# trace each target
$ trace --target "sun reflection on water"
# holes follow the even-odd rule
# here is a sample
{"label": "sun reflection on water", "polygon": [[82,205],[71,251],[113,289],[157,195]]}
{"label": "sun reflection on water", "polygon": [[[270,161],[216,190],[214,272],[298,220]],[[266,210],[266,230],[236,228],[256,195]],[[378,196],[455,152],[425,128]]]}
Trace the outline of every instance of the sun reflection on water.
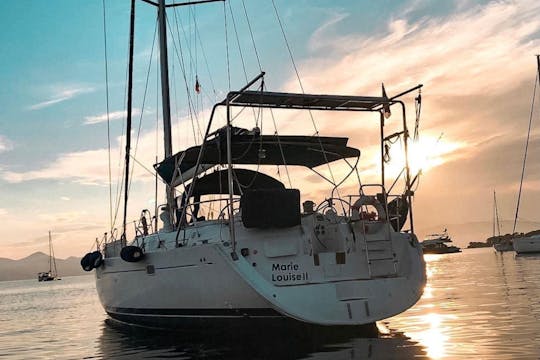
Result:
{"label": "sun reflection on water", "polygon": [[419,306],[423,312],[428,311],[427,313],[421,315],[419,314],[415,317],[416,323],[414,327],[409,331],[405,332],[406,335],[418,341],[425,349],[426,355],[432,359],[440,359],[448,356],[447,350],[451,343],[449,334],[450,330],[448,322],[451,318],[456,318],[452,315],[439,313],[439,307],[440,303],[436,303],[436,297],[439,289],[433,286],[430,280],[439,275],[441,270],[440,263],[442,256],[437,254],[428,254],[424,256],[426,264],[426,273],[427,281]]}
{"label": "sun reflection on water", "polygon": [[417,339],[426,347],[427,355],[432,358],[436,359],[444,357],[446,354],[445,350],[449,337],[445,334],[443,326],[444,318],[441,314],[431,313],[421,317],[421,320],[428,325],[426,330],[414,334],[414,337]]}

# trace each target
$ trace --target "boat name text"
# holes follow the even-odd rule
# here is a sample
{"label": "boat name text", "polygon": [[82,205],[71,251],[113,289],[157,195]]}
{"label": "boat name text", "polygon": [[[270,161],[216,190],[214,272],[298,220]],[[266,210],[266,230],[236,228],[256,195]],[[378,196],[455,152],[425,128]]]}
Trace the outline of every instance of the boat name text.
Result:
{"label": "boat name text", "polygon": [[271,277],[273,282],[285,282],[304,281],[308,281],[308,272],[300,272],[300,265],[289,261],[289,263],[272,263],[272,273]]}

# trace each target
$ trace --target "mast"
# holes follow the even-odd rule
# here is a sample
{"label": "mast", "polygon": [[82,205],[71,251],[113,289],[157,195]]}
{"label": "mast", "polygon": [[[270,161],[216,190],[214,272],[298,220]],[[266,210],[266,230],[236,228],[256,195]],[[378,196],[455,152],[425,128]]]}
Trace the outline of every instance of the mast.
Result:
{"label": "mast", "polygon": [[519,189],[517,202],[515,215],[513,227],[512,234],[515,234],[519,211],[522,188],[525,170],[529,143],[532,122],[533,116],[534,105],[536,94],[537,85],[540,83],[540,55],[536,55],[537,63],[537,74],[535,80],[535,84],[534,88],[529,121],[528,130],[525,148],[523,160],[522,170]]}
{"label": "mast", "polygon": [[493,206],[493,216],[492,221],[493,219],[492,228],[492,236],[495,237],[496,212],[496,199],[495,190],[493,193],[493,201],[494,199]]}
{"label": "mast", "polygon": [[126,228],[127,206],[128,199],[129,177],[129,169],[131,134],[132,103],[133,73],[133,61],[134,43],[135,9],[135,0],[131,0],[130,30],[129,53],[128,78],[128,89],[127,106],[126,129],[125,165],[124,199],[123,226],[123,231],[121,239],[124,246],[126,241]]}
{"label": "mast", "polygon": [[[49,238],[50,256],[50,273],[56,278],[58,274],[57,271],[56,261],[55,259],[54,250],[52,244],[51,232],[49,229]],[[52,267],[53,264],[54,268],[54,272],[52,272]],[[51,264],[51,263],[52,260],[52,265]]]}
{"label": "mast", "polygon": [[[166,7],[165,0],[159,0],[158,7],[159,46],[160,50],[161,89],[162,97],[162,104],[164,135],[164,158],[169,158],[172,154],[172,142],[171,129],[170,106],[169,84],[168,63],[166,24]],[[167,203],[171,218],[173,221],[173,211],[176,207],[174,201],[174,189],[167,184],[166,189]]]}
{"label": "mast", "polygon": [[[493,217],[493,237],[498,236],[500,236],[501,232],[500,229],[500,225],[498,211],[498,207],[496,198],[496,194],[495,189],[493,193],[494,203],[494,207],[493,212],[494,210]],[[497,229],[497,234],[496,232]]]}
{"label": "mast", "polygon": [[52,252],[51,237],[51,233],[49,230],[49,273],[52,273]]}

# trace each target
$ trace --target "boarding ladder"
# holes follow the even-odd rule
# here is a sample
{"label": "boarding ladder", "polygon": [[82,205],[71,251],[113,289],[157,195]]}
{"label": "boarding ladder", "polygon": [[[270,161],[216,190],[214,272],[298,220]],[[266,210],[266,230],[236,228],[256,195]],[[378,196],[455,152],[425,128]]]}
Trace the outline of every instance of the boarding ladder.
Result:
{"label": "boarding ladder", "polygon": [[[398,260],[393,245],[392,236],[393,232],[389,220],[389,215],[384,219],[379,219],[377,225],[382,227],[384,231],[379,231],[375,234],[366,233],[367,226],[374,225],[373,222],[362,219],[359,220],[361,239],[364,243],[364,249],[368,270],[369,278],[393,277],[397,276],[397,270]],[[363,187],[368,186],[375,186],[373,185],[362,185],[360,193],[363,194]],[[387,207],[385,206],[386,212],[388,213]]]}

